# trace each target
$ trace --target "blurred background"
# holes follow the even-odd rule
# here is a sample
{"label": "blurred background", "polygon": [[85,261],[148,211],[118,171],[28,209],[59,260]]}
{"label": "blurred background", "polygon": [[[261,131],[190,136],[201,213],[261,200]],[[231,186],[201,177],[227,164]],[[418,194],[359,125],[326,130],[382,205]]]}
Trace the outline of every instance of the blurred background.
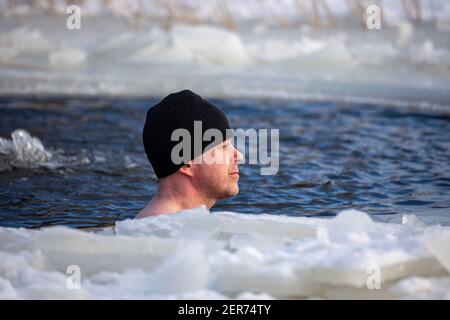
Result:
{"label": "blurred background", "polygon": [[[450,2],[439,0],[404,0],[382,1],[344,0],[249,0],[245,1],[229,0],[117,0],[65,1],[61,0],[9,1],[1,0],[0,4],[1,16],[0,53],[0,94],[140,95],[160,95],[187,87],[215,96],[299,98],[313,100],[330,100],[402,104],[408,102],[418,106],[427,105],[437,108],[447,104],[449,98],[450,36]],[[382,10],[382,29],[369,31],[366,26],[366,6],[377,3]],[[69,4],[78,4],[81,10],[81,29],[68,29],[65,22],[71,14],[65,13]]]}
{"label": "blurred background", "polygon": [[[146,109],[169,93],[188,88],[219,104],[230,118],[233,128],[280,128],[280,172],[275,176],[260,176],[258,166],[243,165],[240,196],[219,203],[216,209],[252,213],[264,213],[329,217],[346,208],[359,208],[384,221],[399,221],[402,213],[414,213],[427,222],[449,224],[450,158],[450,2],[442,0],[394,0],[388,1],[332,0],[115,0],[70,1],[58,0],[0,0],[0,226],[33,227],[57,224],[85,227],[112,225],[116,220],[133,217],[150,199],[156,188],[156,179],[144,154],[140,136]],[[366,8],[374,3],[381,8],[381,29],[368,30]],[[80,29],[69,29],[66,24],[73,12],[66,9],[74,4],[80,7]]]}

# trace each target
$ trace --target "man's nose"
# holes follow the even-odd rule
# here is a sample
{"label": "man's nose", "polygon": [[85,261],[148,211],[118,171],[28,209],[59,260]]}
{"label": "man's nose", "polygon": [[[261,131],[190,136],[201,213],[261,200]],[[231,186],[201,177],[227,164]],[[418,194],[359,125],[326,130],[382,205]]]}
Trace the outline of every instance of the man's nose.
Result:
{"label": "man's nose", "polygon": [[242,154],[237,148],[233,146],[234,150],[234,158],[235,162],[241,161],[243,159],[243,155]]}

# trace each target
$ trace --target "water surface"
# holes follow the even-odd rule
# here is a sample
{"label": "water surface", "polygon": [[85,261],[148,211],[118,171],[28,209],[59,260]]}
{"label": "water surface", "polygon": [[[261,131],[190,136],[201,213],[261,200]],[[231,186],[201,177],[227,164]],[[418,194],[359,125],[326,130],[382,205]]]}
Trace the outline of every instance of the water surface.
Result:
{"label": "water surface", "polygon": [[[415,109],[398,109],[389,107],[275,100],[212,100],[226,112],[233,128],[280,128],[280,166],[278,174],[273,176],[261,176],[259,165],[241,165],[240,192],[238,196],[217,203],[213,210],[224,210],[252,214],[266,213],[278,215],[330,217],[347,208],[357,208],[370,214],[376,220],[398,222],[403,214],[414,214],[427,223],[450,224],[450,118],[444,115],[420,113]],[[54,154],[50,163],[22,163],[9,154],[0,154],[0,226],[33,228],[51,225],[66,225],[78,228],[108,226],[116,221],[134,217],[145,205],[156,190],[156,179],[144,153],[141,138],[141,132],[147,108],[157,102],[160,98],[126,98],[94,97],[90,98],[38,97],[0,97],[0,137],[11,139],[11,133],[22,128],[41,141],[46,150]]]}

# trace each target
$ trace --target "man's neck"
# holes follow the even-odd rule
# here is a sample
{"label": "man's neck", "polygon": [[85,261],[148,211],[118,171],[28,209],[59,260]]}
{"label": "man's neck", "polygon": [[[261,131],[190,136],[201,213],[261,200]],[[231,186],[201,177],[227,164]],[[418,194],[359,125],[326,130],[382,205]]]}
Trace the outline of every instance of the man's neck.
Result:
{"label": "man's neck", "polygon": [[187,181],[180,180],[182,181],[165,181],[159,185],[158,192],[144,209],[138,214],[137,218],[142,218],[148,216],[153,216],[163,214],[169,214],[184,210],[196,208],[202,205],[206,205],[209,210],[214,205],[215,201],[214,199],[205,198]]}

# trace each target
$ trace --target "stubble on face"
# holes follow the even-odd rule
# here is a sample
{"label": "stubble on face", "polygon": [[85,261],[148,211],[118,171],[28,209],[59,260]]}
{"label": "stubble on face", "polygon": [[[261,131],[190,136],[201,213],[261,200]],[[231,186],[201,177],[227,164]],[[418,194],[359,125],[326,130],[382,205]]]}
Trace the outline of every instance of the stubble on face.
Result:
{"label": "stubble on face", "polygon": [[[234,159],[236,150],[229,140],[227,140],[205,153],[204,157],[209,157],[208,161],[205,161],[199,165],[197,172],[199,187],[204,190],[206,195],[211,198],[219,200],[234,196],[238,194],[239,190],[238,182],[239,178],[239,170],[237,162]],[[211,159],[215,160],[211,164]]]}

